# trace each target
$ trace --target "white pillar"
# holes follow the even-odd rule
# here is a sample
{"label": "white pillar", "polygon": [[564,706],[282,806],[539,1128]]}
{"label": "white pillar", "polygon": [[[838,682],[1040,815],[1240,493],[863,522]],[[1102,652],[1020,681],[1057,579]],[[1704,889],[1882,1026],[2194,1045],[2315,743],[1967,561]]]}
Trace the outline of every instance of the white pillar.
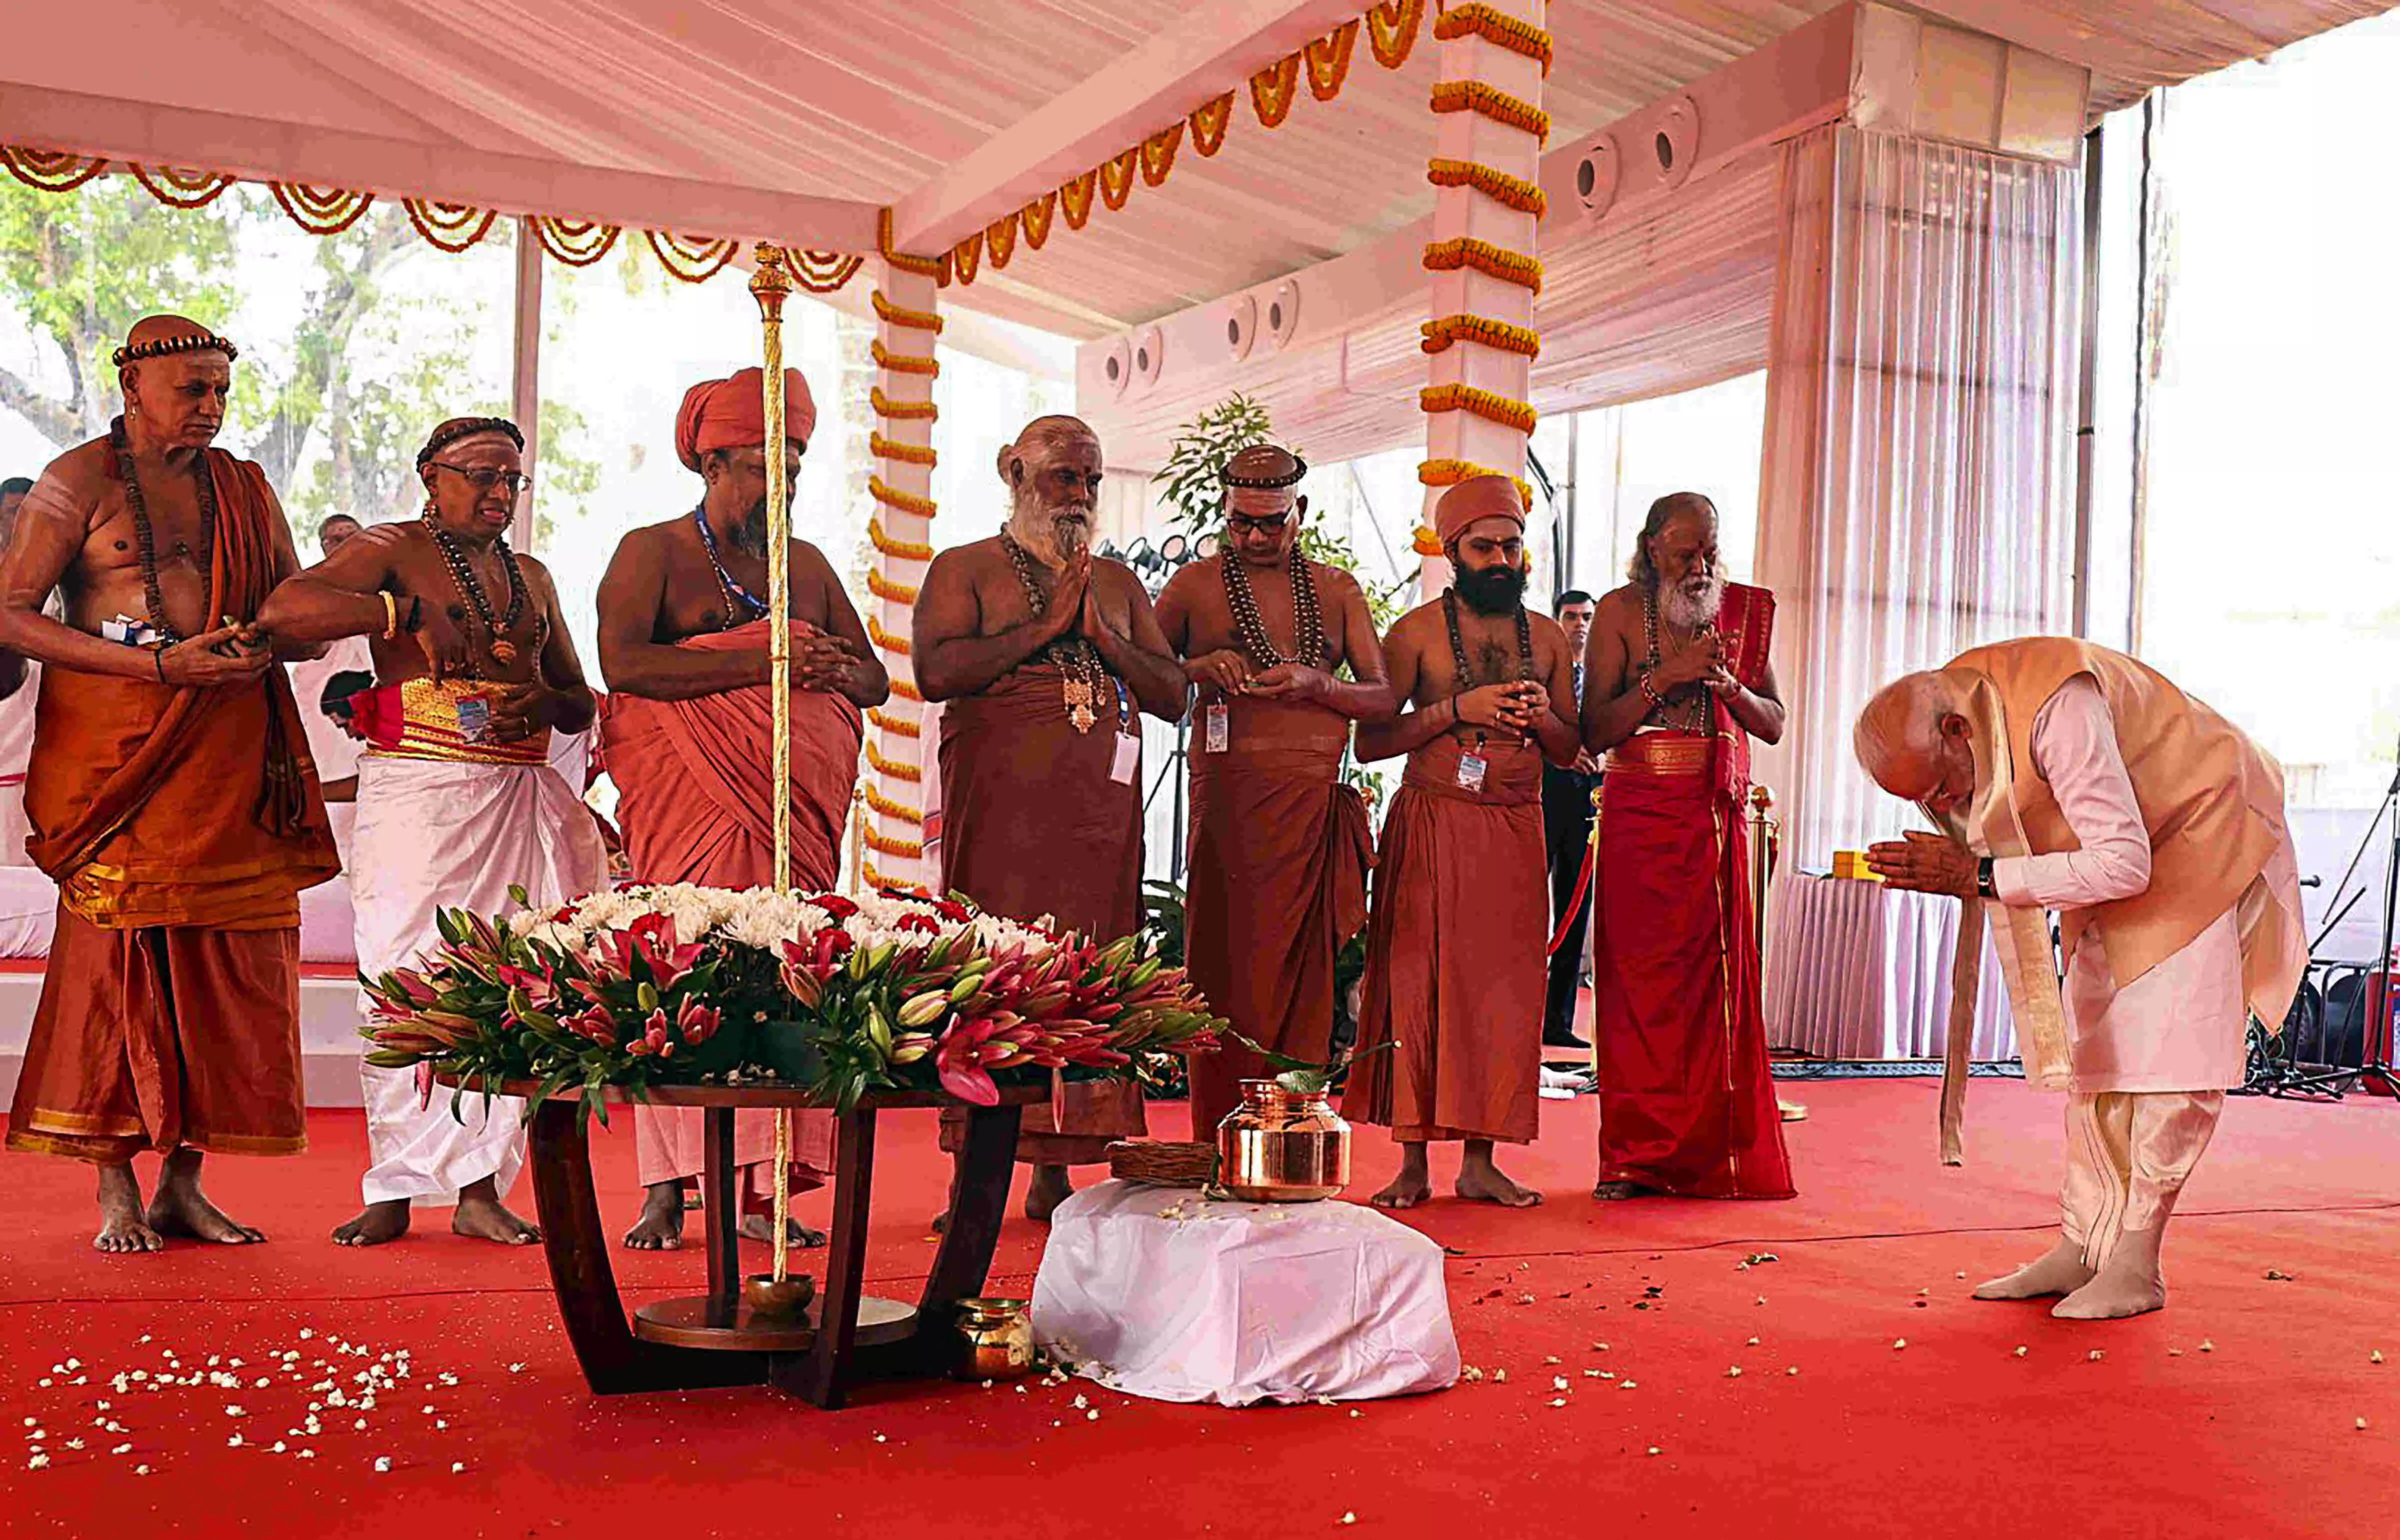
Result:
{"label": "white pillar", "polygon": [[870,575],[869,629],[893,682],[892,700],[869,714],[867,801],[862,875],[868,886],[936,887],[938,874],[923,853],[926,782],[938,772],[910,653],[913,605],[930,560],[936,342],[943,323],[937,314],[939,277],[918,259],[893,254],[877,262],[876,399],[871,537],[877,551]]}
{"label": "white pillar", "polygon": [[[1470,476],[1493,471],[1522,479],[1531,428],[1529,351],[1538,282],[1539,159],[1548,124],[1540,110],[1550,40],[1543,30],[1547,0],[1489,0],[1449,8],[1439,22],[1436,155],[1428,171],[1438,189],[1427,254],[1429,342],[1447,344],[1429,355],[1428,383],[1422,400],[1427,413],[1425,523],[1446,487]],[[1438,554],[1425,554],[1421,592],[1428,597],[1448,586],[1450,567]]]}

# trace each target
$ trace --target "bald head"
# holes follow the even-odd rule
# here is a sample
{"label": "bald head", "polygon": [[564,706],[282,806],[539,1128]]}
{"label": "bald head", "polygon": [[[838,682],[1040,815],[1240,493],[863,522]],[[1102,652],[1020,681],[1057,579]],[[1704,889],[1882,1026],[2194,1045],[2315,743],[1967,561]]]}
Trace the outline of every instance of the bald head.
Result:
{"label": "bald head", "polygon": [[1854,725],[1853,744],[1860,763],[1882,788],[1903,800],[1919,803],[1937,812],[1949,812],[1970,801],[1976,785],[1970,726],[1964,715],[1964,693],[1956,679],[1939,671],[1922,671],[1898,678],[1873,696]]}
{"label": "bald head", "polygon": [[997,470],[1011,492],[1010,536],[1046,565],[1060,566],[1069,554],[1088,548],[1103,468],[1099,442],[1090,426],[1072,416],[1052,415],[1034,419],[997,457]]}
{"label": "bald head", "polygon": [[126,343],[113,354],[124,397],[127,435],[136,448],[168,451],[205,449],[221,429],[229,400],[232,365],[239,351],[233,343],[186,317],[163,314],[143,318],[130,329]]}

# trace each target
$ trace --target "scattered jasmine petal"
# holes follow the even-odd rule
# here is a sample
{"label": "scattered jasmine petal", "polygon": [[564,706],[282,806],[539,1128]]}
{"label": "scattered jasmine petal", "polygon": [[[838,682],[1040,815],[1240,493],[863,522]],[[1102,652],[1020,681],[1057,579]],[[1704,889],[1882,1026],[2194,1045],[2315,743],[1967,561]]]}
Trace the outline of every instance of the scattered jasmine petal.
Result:
{"label": "scattered jasmine petal", "polygon": [[2199,1351],[2205,1353],[2213,1352],[2215,1345],[2212,1340],[2204,1339],[2199,1345]]}
{"label": "scattered jasmine petal", "polygon": [[2089,1351],[2086,1361],[2096,1362],[2102,1361],[2105,1356],[2103,1350],[2093,1349]]}
{"label": "scattered jasmine petal", "polygon": [[2358,1430],[2366,1430],[2368,1425],[2367,1419],[2361,1415],[2354,1420],[2354,1427]]}
{"label": "scattered jasmine petal", "polygon": [[1340,1520],[1343,1525],[1354,1525],[1357,1522],[1356,1512],[1345,1511]]}
{"label": "scattered jasmine petal", "polygon": [[50,1377],[44,1377],[37,1382],[40,1388],[50,1388],[54,1383]]}
{"label": "scattered jasmine petal", "polygon": [[287,1446],[283,1440],[278,1440],[271,1446],[270,1452],[281,1453],[286,1451]]}
{"label": "scattered jasmine petal", "polygon": [[1543,1361],[1546,1366],[1558,1365],[1563,1361],[1557,1356],[1553,1355],[1545,1356]]}
{"label": "scattered jasmine petal", "polygon": [[1552,1398],[1549,1404],[1554,1409],[1565,1407],[1568,1403],[1564,1397]]}
{"label": "scattered jasmine petal", "polygon": [[297,1451],[297,1458],[306,1459],[313,1459],[317,1457],[313,1449],[303,1448]]}
{"label": "scattered jasmine petal", "polygon": [[454,1463],[451,1467],[452,1474],[459,1474],[464,1472],[467,1466],[462,1463]]}
{"label": "scattered jasmine petal", "polygon": [[1088,1421],[1098,1421],[1100,1417],[1100,1412],[1097,1408],[1086,1411],[1086,1417]]}
{"label": "scattered jasmine petal", "polygon": [[2167,1351],[2169,1356],[2182,1356],[2182,1350],[2178,1348],[2170,1347]]}
{"label": "scattered jasmine petal", "polygon": [[1905,1338],[1895,1340],[1891,1345],[1894,1351],[1905,1349],[1908,1345]]}
{"label": "scattered jasmine petal", "polygon": [[1743,1372],[1739,1365],[1729,1368],[1726,1374],[1727,1378],[1739,1378]]}
{"label": "scattered jasmine petal", "polygon": [[2371,1350],[2369,1362],[2375,1364],[2380,1364],[2384,1362],[2384,1356],[2380,1349]]}
{"label": "scattered jasmine petal", "polygon": [[1796,1366],[1787,1366],[1787,1376],[1795,1376],[1800,1372],[1798,1367]]}
{"label": "scattered jasmine petal", "polygon": [[1507,1371],[1504,1369],[1493,1370],[1492,1377],[1495,1383],[1506,1383],[1508,1378]]}
{"label": "scattered jasmine petal", "polygon": [[1348,1415],[1354,1419],[1358,1419],[1363,1417],[1363,1411],[1354,1408],[1349,1411]]}
{"label": "scattered jasmine petal", "polygon": [[1569,1382],[1564,1376],[1553,1376],[1553,1390],[1564,1391],[1569,1388]]}
{"label": "scattered jasmine petal", "polygon": [[374,1469],[378,1473],[388,1473],[391,1468],[391,1461],[389,1456],[377,1457],[374,1463]]}
{"label": "scattered jasmine petal", "polygon": [[366,1430],[369,1424],[367,1419],[362,1417],[355,1420],[353,1425],[354,1429],[361,1431]]}
{"label": "scattered jasmine petal", "polygon": [[151,1473],[151,1467],[145,1463],[135,1466],[135,1475],[144,1477]]}
{"label": "scattered jasmine petal", "polygon": [[1754,1335],[1747,1340],[1746,1345],[1752,1346],[1760,1345],[1761,1339]]}
{"label": "scattered jasmine petal", "polygon": [[[48,1454],[36,1451],[30,1456],[27,1462],[27,1469],[32,1470],[40,1470],[48,1467],[50,1462]],[[2365,1425],[2362,1418],[2361,1426]]]}
{"label": "scattered jasmine petal", "polygon": [[1661,1451],[1659,1448],[1656,1446],[1650,1446],[1646,1451],[1649,1456],[1657,1456]]}
{"label": "scattered jasmine petal", "polygon": [[125,1443],[112,1448],[111,1454],[120,1456],[131,1452],[132,1447],[131,1443]]}
{"label": "scattered jasmine petal", "polygon": [[227,1447],[232,1448],[241,1447],[243,1443],[242,1435],[236,1433],[228,1437]]}
{"label": "scattered jasmine petal", "polygon": [[446,1421],[437,1419],[435,1424],[436,1430],[446,1430]]}
{"label": "scattered jasmine petal", "polygon": [[84,1439],[78,1438],[66,1440],[63,1447],[70,1451],[80,1451],[86,1447]]}
{"label": "scattered jasmine petal", "polygon": [[2026,1345],[2019,1345],[2013,1351],[2013,1356],[2020,1358],[2025,1357],[2029,1351]]}

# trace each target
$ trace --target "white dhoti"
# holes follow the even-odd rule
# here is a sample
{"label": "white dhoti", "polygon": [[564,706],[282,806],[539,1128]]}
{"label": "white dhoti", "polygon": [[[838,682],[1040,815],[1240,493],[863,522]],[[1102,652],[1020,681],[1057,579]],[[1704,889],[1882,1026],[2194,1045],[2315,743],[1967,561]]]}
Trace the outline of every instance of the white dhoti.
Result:
{"label": "white dhoti", "polygon": [[[604,885],[607,859],[593,821],[576,793],[552,766],[445,762],[370,755],[361,757],[351,867],[359,966],[370,976],[413,963],[438,940],[436,908],[461,907],[492,915],[512,906],[510,888],[521,885],[536,907],[556,906]],[[453,1206],[462,1187],[489,1177],[505,1195],[524,1164],[523,1101],[468,1093],[453,1115],[449,1093],[439,1088],[425,1105],[413,1070],[361,1067],[372,1161],[361,1186],[367,1204],[405,1199],[422,1206]]]}

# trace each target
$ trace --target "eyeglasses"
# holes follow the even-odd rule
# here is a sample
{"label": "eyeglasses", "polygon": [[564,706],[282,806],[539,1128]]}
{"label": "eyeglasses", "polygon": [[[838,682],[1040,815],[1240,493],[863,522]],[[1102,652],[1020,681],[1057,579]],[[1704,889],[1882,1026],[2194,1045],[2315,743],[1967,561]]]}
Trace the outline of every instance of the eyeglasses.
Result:
{"label": "eyeglasses", "polygon": [[430,461],[434,467],[460,475],[479,493],[488,492],[496,487],[503,488],[512,497],[521,496],[532,486],[531,475],[480,467],[474,468],[459,466],[449,462]]}
{"label": "eyeglasses", "polygon": [[1228,525],[1234,533],[1253,532],[1269,534],[1280,532],[1291,518],[1289,512],[1275,514],[1254,516],[1236,513],[1228,515]]}

